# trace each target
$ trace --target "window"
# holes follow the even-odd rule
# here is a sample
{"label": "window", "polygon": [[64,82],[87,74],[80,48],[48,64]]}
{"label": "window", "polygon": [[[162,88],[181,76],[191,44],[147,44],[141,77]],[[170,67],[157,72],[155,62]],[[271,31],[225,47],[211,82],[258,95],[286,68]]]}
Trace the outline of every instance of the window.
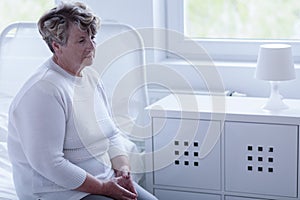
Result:
{"label": "window", "polygon": [[[292,45],[295,62],[300,62],[300,5],[298,0],[205,0],[167,0],[167,16],[168,28],[174,30],[178,31],[183,34],[182,41],[169,41],[169,45],[184,45],[192,40],[200,43],[214,60],[247,61],[256,61],[260,43],[287,43]],[[185,51],[181,53],[197,58],[197,55],[193,55],[193,52],[189,52],[187,48],[180,47]]]}
{"label": "window", "polygon": [[55,6],[55,1],[53,0],[1,0],[0,2],[0,33],[7,26],[12,23],[18,21],[37,21],[42,14],[47,10]]}

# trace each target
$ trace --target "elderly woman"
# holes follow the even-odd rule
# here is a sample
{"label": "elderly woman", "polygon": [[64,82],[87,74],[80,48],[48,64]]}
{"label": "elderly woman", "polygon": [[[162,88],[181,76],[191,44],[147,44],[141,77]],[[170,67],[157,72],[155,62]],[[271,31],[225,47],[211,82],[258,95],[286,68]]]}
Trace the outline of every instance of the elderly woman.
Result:
{"label": "elderly woman", "polygon": [[14,181],[17,193],[21,200],[45,199],[58,200],[129,199],[157,199],[131,180],[130,167],[119,130],[112,121],[106,98],[96,72],[87,66],[92,65],[95,52],[95,43],[94,39],[99,26],[99,20],[83,3],[63,3],[48,12],[39,19],[38,26],[40,32],[53,54],[36,72],[25,84],[15,98],[10,108],[9,119],[9,135],[8,140],[9,154],[13,167]]}

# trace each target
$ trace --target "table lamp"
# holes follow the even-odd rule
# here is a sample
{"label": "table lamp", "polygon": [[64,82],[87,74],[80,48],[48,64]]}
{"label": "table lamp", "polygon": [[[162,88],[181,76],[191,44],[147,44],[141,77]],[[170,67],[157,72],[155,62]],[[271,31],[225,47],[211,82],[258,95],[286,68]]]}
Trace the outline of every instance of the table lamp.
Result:
{"label": "table lamp", "polygon": [[257,62],[257,65],[255,77],[258,79],[270,81],[271,90],[269,99],[263,107],[263,109],[270,110],[279,110],[286,109],[289,107],[282,101],[282,97],[279,92],[279,82],[289,80],[295,79],[295,72],[292,54],[291,46],[286,44],[265,44],[260,46]]}

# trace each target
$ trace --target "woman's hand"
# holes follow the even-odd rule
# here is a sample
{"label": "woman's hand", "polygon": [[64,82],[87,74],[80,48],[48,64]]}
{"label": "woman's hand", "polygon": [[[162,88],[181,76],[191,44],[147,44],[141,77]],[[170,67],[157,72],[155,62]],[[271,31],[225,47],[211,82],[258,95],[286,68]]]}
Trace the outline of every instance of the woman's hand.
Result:
{"label": "woman's hand", "polygon": [[120,176],[112,179],[102,184],[102,189],[101,193],[106,196],[112,197],[113,199],[120,200],[136,200],[137,198],[137,194],[135,189],[134,189],[132,181],[130,177],[128,178],[126,178],[122,176]]}
{"label": "woman's hand", "polygon": [[137,195],[134,188],[131,180],[130,177],[125,178],[124,176],[117,177],[107,181],[101,181],[96,178],[90,174],[87,173],[87,174],[86,178],[84,182],[81,186],[76,189],[80,191],[92,194],[97,194],[107,196],[117,200],[135,200],[137,199]]}
{"label": "woman's hand", "polygon": [[137,195],[137,192],[134,187],[133,182],[129,173],[123,173],[122,175],[116,178],[119,185],[133,193]]}
{"label": "woman's hand", "polygon": [[137,192],[134,187],[133,182],[130,175],[130,167],[129,162],[127,156],[125,156],[121,155],[121,156],[114,157],[111,161],[112,161],[112,165],[115,173],[115,178],[114,179],[117,183],[119,186],[133,194],[135,194],[135,200],[137,197]]}
{"label": "woman's hand", "polygon": [[[130,191],[135,194],[137,194],[137,193],[134,187],[133,182],[130,175],[129,168],[126,166],[122,166],[120,170],[115,170],[115,175],[117,178],[118,184],[122,186],[124,188]],[[123,178],[120,178],[121,177]]]}

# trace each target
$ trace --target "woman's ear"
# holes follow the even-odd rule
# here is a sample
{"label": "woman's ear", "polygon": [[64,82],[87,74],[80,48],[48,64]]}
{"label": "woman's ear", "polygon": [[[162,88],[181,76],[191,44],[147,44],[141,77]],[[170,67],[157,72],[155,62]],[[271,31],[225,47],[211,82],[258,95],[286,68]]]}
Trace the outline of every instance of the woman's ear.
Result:
{"label": "woman's ear", "polygon": [[59,53],[61,49],[61,45],[58,43],[54,41],[52,43],[52,47],[54,51],[54,53]]}

